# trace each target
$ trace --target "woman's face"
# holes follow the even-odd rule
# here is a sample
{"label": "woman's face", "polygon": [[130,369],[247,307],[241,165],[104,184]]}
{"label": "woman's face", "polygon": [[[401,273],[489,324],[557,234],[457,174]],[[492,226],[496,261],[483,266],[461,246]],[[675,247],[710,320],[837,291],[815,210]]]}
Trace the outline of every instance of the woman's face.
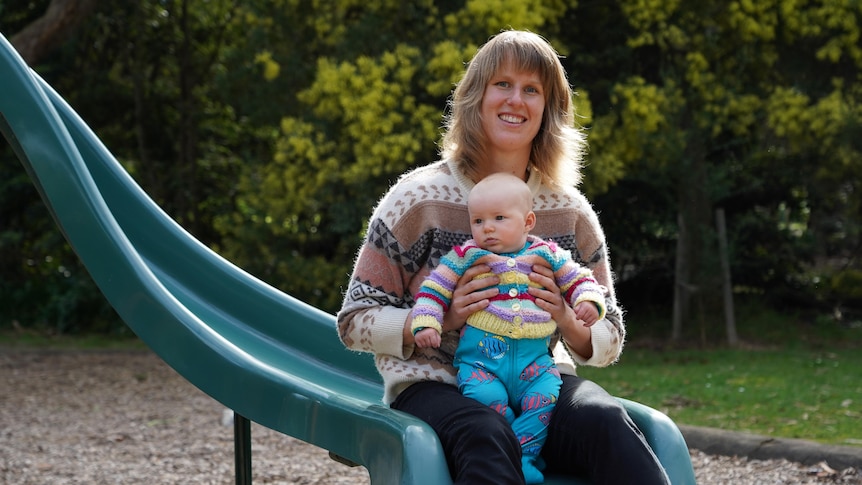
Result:
{"label": "woman's face", "polygon": [[481,110],[483,128],[490,145],[487,149],[490,160],[507,160],[513,157],[522,157],[525,161],[529,159],[533,141],[541,126],[545,103],[545,95],[541,81],[537,73],[517,71],[507,62],[489,81],[485,88]]}

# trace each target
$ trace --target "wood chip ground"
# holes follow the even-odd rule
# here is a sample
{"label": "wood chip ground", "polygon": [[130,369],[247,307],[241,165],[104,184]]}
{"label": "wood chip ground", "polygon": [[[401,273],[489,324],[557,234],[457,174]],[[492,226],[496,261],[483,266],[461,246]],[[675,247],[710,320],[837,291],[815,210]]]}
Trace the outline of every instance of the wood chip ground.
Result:
{"label": "wood chip ground", "polygon": [[[0,350],[0,484],[18,485],[111,484],[234,484],[233,426],[229,424],[231,414],[222,405],[195,388],[150,352],[81,352]],[[254,484],[369,484],[368,473],[361,467],[351,468],[331,460],[326,451],[252,423],[253,477]],[[734,457],[712,456],[691,449],[698,484],[862,484],[855,470],[831,470],[828,465],[806,466],[784,460],[757,461]]]}

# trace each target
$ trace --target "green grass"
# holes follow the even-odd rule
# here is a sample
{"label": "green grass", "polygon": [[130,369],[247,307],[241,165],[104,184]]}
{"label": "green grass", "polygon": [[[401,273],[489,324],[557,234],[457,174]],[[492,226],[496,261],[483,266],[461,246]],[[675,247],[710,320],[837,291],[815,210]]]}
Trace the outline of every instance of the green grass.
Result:
{"label": "green grass", "polygon": [[618,363],[606,368],[578,367],[579,374],[597,382],[613,394],[644,403],[667,414],[678,424],[702,426],[788,438],[806,439],[829,444],[862,446],[862,324],[858,322],[837,322],[826,316],[779,315],[774,312],[742,307],[738,310],[737,329],[742,343],[733,350],[723,343],[724,335],[692,331],[687,346],[669,345],[663,332],[669,332],[668,318],[640,319],[630,315],[627,320],[630,342]]}
{"label": "green grass", "polygon": [[675,350],[627,349],[618,364],[604,369],[580,367],[579,374],[600,384],[613,394],[641,402],[666,413],[677,423],[748,432],[778,437],[809,439],[823,443],[862,446],[862,352],[856,349],[847,349],[830,352],[790,350]]}

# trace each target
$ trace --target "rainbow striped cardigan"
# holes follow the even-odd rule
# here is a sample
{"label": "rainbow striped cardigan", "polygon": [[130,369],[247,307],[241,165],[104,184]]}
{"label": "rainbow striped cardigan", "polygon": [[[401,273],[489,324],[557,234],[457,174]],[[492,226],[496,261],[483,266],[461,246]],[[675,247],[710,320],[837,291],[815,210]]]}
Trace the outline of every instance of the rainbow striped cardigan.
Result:
{"label": "rainbow striped cardigan", "polygon": [[585,301],[593,302],[599,310],[599,320],[605,317],[605,289],[597,283],[589,269],[574,262],[569,251],[561,248],[551,241],[546,241],[534,236],[529,236],[523,249],[516,253],[498,254],[479,248],[472,239],[460,246],[456,246],[440,260],[440,264],[424,281],[416,297],[411,330],[414,334],[425,328],[433,328],[441,333],[443,317],[449,306],[456,283],[468,268],[476,264],[487,264],[492,271],[476,277],[484,278],[496,275],[500,278],[499,293],[485,310],[474,313],[467,320],[468,325],[498,335],[519,339],[544,338],[554,333],[556,325],[550,314],[535,304],[535,298],[526,291],[530,286],[539,287],[528,278],[538,257],[547,261],[554,272],[556,282],[567,302],[572,306]]}

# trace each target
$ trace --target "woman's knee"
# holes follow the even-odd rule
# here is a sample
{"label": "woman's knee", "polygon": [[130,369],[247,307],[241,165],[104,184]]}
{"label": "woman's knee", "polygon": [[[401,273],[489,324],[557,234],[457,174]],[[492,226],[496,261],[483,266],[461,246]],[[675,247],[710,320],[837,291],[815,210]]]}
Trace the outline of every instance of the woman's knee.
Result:
{"label": "woman's knee", "polygon": [[602,401],[583,403],[578,406],[557,406],[553,418],[552,425],[580,433],[587,433],[593,436],[599,436],[607,434],[613,436],[615,432],[626,429],[631,430],[631,421],[623,406],[617,401]]}
{"label": "woman's knee", "polygon": [[606,440],[611,441],[629,436],[634,439],[639,439],[639,432],[620,401],[616,399],[595,383],[572,376],[565,376],[561,394],[551,422],[551,434],[560,433],[565,436],[575,432],[576,436],[589,436],[592,443],[601,446]]}

